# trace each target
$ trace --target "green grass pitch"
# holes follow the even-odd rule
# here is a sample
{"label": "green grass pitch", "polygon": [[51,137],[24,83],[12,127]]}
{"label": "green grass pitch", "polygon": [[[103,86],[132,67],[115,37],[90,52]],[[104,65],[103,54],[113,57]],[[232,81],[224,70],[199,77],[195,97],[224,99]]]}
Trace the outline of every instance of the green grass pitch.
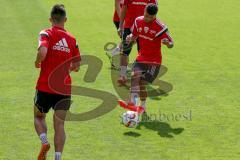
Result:
{"label": "green grass pitch", "polygon": [[[175,42],[175,48],[171,50],[163,48],[163,64],[169,69],[160,79],[173,85],[173,90],[166,96],[161,96],[154,99],[147,99],[148,113],[152,115],[162,113],[169,115],[182,116],[175,119],[156,121],[142,124],[138,129],[131,129],[121,126],[119,116],[124,111],[118,107],[106,114],[88,121],[80,122],[66,122],[67,139],[63,155],[64,160],[80,159],[85,160],[178,160],[238,160],[240,156],[240,121],[240,89],[240,61],[239,57],[240,51],[240,34],[239,29],[240,23],[239,0],[159,0],[159,12],[158,17],[168,25]],[[0,38],[0,140],[0,160],[31,160],[36,159],[40,147],[40,143],[33,126],[33,101],[35,84],[38,74],[38,70],[34,68],[34,62],[38,40],[38,34],[41,29],[51,26],[48,22],[49,12],[52,5],[58,2],[64,3],[68,12],[68,22],[66,28],[77,37],[83,55],[93,55],[102,60],[103,64],[102,68],[94,83],[88,83],[82,80],[88,66],[83,66],[78,74],[73,74],[73,84],[110,93],[118,97],[112,83],[108,60],[103,49],[107,42],[118,42],[119,40],[112,22],[113,6],[113,0],[67,0],[63,1],[51,0],[0,0]],[[102,100],[80,96],[73,96],[73,105],[70,112],[76,113],[87,112],[100,104]],[[48,134],[52,147],[49,153],[49,159],[53,159],[54,152],[53,145],[52,112],[49,112],[47,119],[49,129]],[[136,55],[136,48],[131,55],[131,61]]]}

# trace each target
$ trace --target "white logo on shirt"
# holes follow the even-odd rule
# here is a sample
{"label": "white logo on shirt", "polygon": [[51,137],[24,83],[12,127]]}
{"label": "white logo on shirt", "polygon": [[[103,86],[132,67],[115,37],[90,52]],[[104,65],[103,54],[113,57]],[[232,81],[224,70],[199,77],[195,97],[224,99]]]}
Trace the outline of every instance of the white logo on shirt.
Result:
{"label": "white logo on shirt", "polygon": [[135,5],[141,5],[145,6],[149,3],[143,2],[134,2],[133,0],[132,4]]}
{"label": "white logo on shirt", "polygon": [[156,34],[156,31],[154,30],[150,30],[150,34]]}
{"label": "white logo on shirt", "polygon": [[56,50],[65,52],[70,53],[70,48],[69,50],[67,42],[65,38],[64,38],[61,40],[53,46],[53,50]]}
{"label": "white logo on shirt", "polygon": [[148,27],[144,27],[144,31],[146,34],[149,30],[149,28]]}

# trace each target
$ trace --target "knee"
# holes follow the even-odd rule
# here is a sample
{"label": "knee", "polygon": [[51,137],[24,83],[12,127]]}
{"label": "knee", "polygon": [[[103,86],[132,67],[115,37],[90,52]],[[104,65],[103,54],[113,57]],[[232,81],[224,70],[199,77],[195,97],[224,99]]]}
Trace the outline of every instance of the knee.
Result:
{"label": "knee", "polygon": [[34,118],[34,120],[39,122],[44,121],[45,121],[45,116],[39,115],[35,115]]}
{"label": "knee", "polygon": [[132,74],[131,79],[132,83],[134,83],[138,85],[140,85],[141,74],[140,71],[134,71]]}
{"label": "knee", "polygon": [[40,120],[44,120],[46,116],[44,113],[39,112],[35,112],[34,114],[34,118]]}

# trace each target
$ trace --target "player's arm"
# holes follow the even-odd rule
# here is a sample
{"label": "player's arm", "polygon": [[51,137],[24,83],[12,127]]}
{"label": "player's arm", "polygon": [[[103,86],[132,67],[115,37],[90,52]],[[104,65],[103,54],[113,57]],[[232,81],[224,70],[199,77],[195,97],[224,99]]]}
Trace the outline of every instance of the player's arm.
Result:
{"label": "player's arm", "polygon": [[70,71],[78,72],[80,68],[81,57],[78,44],[76,43],[75,49],[74,49],[72,62],[70,67]]}
{"label": "player's arm", "polygon": [[41,63],[45,58],[46,57],[48,48],[44,46],[40,46],[38,50],[37,56],[35,62],[35,66],[36,68],[40,68],[41,67]]}
{"label": "player's arm", "polygon": [[121,13],[120,2],[120,0],[115,0],[115,10],[116,10],[119,17],[120,17]]}
{"label": "player's arm", "polygon": [[[77,61],[72,62],[70,69],[70,71],[78,72],[80,69],[80,60],[75,60]],[[76,58],[75,56],[74,60]]]}
{"label": "player's arm", "polygon": [[136,24],[136,19],[135,22],[132,27],[131,30],[131,34],[126,37],[126,41],[128,44],[133,43],[135,43],[138,37],[137,27]]}
{"label": "player's arm", "polygon": [[80,59],[79,61],[73,62],[71,65],[70,71],[78,72],[80,69]]}
{"label": "player's arm", "polygon": [[46,57],[48,50],[49,40],[49,36],[47,32],[41,31],[39,37],[39,43],[38,50],[35,62],[35,66],[36,68],[40,68],[41,64],[41,63]]}
{"label": "player's arm", "polygon": [[136,42],[136,41],[138,37],[138,30],[137,19],[135,19],[134,23],[131,28],[131,34],[127,36],[126,40],[128,44]]}
{"label": "player's arm", "polygon": [[131,34],[126,37],[126,41],[128,44],[136,42],[137,38],[138,37],[132,34]]}
{"label": "player's arm", "polygon": [[122,37],[123,27],[123,25],[125,18],[128,6],[127,8],[127,0],[124,0],[124,2],[123,6],[121,10],[120,19],[120,23],[118,32],[120,36],[121,37]]}
{"label": "player's arm", "polygon": [[167,31],[162,35],[161,39],[163,40],[161,42],[169,48],[173,48],[174,47],[174,43],[173,40],[170,35],[169,31]]}
{"label": "player's arm", "polygon": [[156,38],[160,37],[161,41],[161,43],[165,45],[169,48],[173,48],[174,46],[173,39],[171,37],[169,32],[168,27],[162,24],[161,27],[160,31],[157,33],[155,38]]}

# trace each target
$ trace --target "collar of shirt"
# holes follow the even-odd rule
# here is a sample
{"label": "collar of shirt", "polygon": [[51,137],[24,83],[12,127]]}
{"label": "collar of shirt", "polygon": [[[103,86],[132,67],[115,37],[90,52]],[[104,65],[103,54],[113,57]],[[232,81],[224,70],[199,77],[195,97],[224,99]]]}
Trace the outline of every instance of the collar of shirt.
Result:
{"label": "collar of shirt", "polygon": [[63,30],[65,31],[65,29],[61,27],[57,26],[53,26],[52,28]]}

